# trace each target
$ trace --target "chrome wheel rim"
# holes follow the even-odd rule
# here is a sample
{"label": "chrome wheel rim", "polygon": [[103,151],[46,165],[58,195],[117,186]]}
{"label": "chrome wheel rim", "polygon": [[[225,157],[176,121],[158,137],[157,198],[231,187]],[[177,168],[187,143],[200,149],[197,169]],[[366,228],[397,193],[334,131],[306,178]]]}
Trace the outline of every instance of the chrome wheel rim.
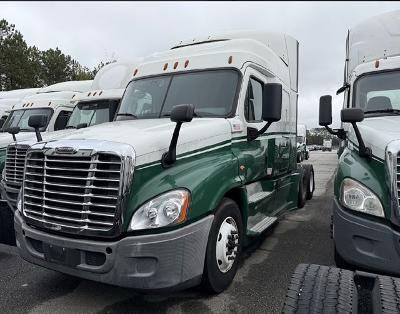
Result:
{"label": "chrome wheel rim", "polygon": [[239,237],[237,225],[235,221],[232,217],[227,217],[221,224],[217,237],[216,242],[216,259],[217,265],[220,271],[224,273],[228,272],[232,267],[236,259],[237,255],[238,248],[239,242]]}

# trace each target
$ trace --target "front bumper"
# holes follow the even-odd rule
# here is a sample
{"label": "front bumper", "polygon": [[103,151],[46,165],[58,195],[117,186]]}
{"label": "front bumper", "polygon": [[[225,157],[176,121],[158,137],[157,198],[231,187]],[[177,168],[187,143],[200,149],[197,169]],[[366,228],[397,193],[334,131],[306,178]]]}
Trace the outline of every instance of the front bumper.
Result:
{"label": "front bumper", "polygon": [[74,239],[46,233],[30,227],[24,222],[19,211],[15,211],[14,219],[18,249],[20,254],[25,260],[41,266],[75,276],[105,283],[142,290],[155,290],[169,288],[185,288],[199,283],[203,272],[205,256],[209,233],[213,219],[213,215],[208,216],[199,221],[177,230],[160,234],[136,236],[127,237],[115,242],[106,242]]}
{"label": "front bumper", "polygon": [[1,180],[0,187],[0,191],[2,200],[6,202],[10,209],[14,211],[16,210],[17,201],[19,192],[21,187],[18,185],[14,185],[8,184],[3,180]]}
{"label": "front bumper", "polygon": [[334,238],[336,249],[340,256],[349,263],[369,270],[374,271],[391,274],[400,275],[400,233],[394,230],[390,227],[381,223],[357,216],[344,209],[335,199],[333,203],[333,214]]}

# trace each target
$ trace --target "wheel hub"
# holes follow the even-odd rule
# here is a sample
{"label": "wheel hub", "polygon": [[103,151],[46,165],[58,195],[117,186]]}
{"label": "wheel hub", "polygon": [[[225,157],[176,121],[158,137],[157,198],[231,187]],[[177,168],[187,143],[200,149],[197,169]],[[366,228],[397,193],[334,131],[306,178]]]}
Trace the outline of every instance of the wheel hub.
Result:
{"label": "wheel hub", "polygon": [[219,230],[216,243],[216,261],[219,269],[223,274],[229,271],[233,265],[235,261],[239,244],[239,240],[238,229],[235,220],[231,217],[227,217],[222,223]]}

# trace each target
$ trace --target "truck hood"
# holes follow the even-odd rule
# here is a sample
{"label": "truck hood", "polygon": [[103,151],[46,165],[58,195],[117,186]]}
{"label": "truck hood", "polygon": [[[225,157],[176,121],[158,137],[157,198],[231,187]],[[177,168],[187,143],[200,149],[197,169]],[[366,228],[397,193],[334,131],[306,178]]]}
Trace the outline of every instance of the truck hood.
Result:
{"label": "truck hood", "polygon": [[[357,123],[361,133],[366,146],[372,148],[372,154],[376,157],[381,159],[385,159],[385,149],[389,143],[396,140],[400,140],[400,116],[385,116],[383,117],[376,117],[366,118],[363,122]],[[355,136],[353,128],[350,125],[349,130],[349,136],[353,142],[358,144],[357,140]]]}
{"label": "truck hood", "polygon": [[[14,143],[14,141],[11,134],[4,132],[5,133],[0,133],[0,149],[6,149],[9,144]],[[28,140],[35,140],[36,138],[36,136],[34,132],[21,132],[18,134],[16,134],[17,143],[19,143]]]}
{"label": "truck hood", "polygon": [[[91,140],[108,141],[127,144],[131,145],[135,151],[136,157],[136,165],[141,165],[161,160],[162,154],[167,151],[171,140],[174,129],[176,124],[165,117],[165,119],[148,119],[117,121],[94,126],[87,128],[73,131],[58,143],[64,147],[66,139],[69,145],[72,140]],[[230,145],[231,136],[231,125],[226,119],[220,118],[195,118],[189,123],[184,123],[181,128],[177,148],[177,156],[194,151],[198,152],[207,149],[215,149],[223,145]]]}
{"label": "truck hood", "polygon": [[[56,131],[48,132],[43,132],[41,133],[43,142],[46,142],[59,139],[74,132],[77,129],[65,129]],[[37,139],[35,134],[33,132],[33,136],[32,136],[28,138],[23,138],[20,140],[17,134],[17,143],[19,144],[32,146],[33,144],[37,143]]]}

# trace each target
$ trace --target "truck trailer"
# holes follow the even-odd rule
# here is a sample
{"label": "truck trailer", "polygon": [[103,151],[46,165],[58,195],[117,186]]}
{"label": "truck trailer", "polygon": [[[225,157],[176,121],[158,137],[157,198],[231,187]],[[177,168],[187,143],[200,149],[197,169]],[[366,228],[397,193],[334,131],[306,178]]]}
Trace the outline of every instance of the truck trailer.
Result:
{"label": "truck trailer", "polygon": [[199,284],[215,294],[227,288],[234,278],[243,248],[276,223],[282,214],[304,203],[307,193],[306,178],[310,168],[296,163],[296,138],[298,83],[298,41],[283,33],[237,32],[182,41],[169,50],[146,57],[134,71],[120,104],[115,121],[75,131],[63,139],[35,143],[27,152],[23,182],[14,217],[18,251],[23,258],[32,263],[78,277],[141,290],[180,289]]}

